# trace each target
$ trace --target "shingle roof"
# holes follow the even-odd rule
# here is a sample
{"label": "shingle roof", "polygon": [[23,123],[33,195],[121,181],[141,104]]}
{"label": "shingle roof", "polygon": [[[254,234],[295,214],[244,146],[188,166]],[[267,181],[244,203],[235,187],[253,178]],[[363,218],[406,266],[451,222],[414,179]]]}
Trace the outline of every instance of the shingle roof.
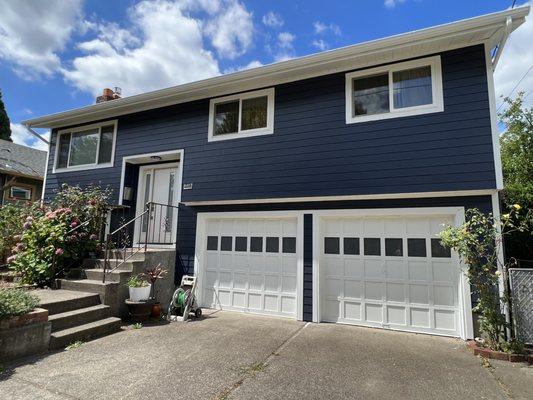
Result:
{"label": "shingle roof", "polygon": [[39,178],[43,178],[45,173],[45,168],[47,157],[47,152],[17,144],[4,140],[0,140],[0,172],[11,173],[13,174]]}

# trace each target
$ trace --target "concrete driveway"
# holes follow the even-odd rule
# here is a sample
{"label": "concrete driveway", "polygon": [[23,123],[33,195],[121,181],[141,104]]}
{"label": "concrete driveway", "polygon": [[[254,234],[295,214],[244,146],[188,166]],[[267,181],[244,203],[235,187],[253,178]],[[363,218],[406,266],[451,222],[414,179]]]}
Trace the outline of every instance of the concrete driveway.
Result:
{"label": "concrete driveway", "polygon": [[533,398],[533,369],[521,364],[493,363],[489,368],[467,351],[464,342],[452,339],[330,324],[307,324],[290,320],[223,312],[208,312],[205,319],[184,324],[177,323],[132,329],[84,344],[77,348],[23,361],[12,365],[4,365],[0,378],[0,398],[5,399],[259,399],[508,399]]}

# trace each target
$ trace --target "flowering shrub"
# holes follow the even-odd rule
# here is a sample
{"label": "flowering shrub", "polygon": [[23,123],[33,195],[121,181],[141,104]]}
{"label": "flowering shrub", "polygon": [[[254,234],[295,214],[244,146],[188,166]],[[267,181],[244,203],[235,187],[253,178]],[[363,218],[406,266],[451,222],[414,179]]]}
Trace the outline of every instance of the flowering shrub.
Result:
{"label": "flowering shrub", "polygon": [[502,263],[499,257],[499,250],[505,236],[517,231],[527,231],[532,221],[531,213],[523,215],[520,211],[522,206],[515,204],[509,214],[502,215],[500,220],[494,220],[491,214],[485,214],[476,209],[471,209],[466,212],[466,222],[457,228],[449,226],[439,234],[443,245],[457,251],[460,257],[466,266],[465,273],[470,283],[472,290],[478,301],[473,311],[479,312],[480,331],[487,346],[494,350],[507,350],[511,348],[505,340],[504,333],[508,325],[502,312],[502,308],[509,305],[509,297],[506,288],[504,296],[500,297],[498,286],[502,270],[505,271],[507,266]]}
{"label": "flowering shrub", "polygon": [[33,310],[38,306],[40,301],[38,297],[22,289],[0,289],[0,320],[9,318],[9,317],[21,315],[25,314]]}
{"label": "flowering shrub", "polygon": [[[88,253],[97,251],[99,247],[99,234],[103,228],[104,212],[107,207],[108,191],[93,187],[84,190],[78,187],[72,187],[64,185],[57,195],[52,207],[48,207],[26,217],[22,223],[22,234],[16,239],[19,239],[12,249],[12,254],[8,259],[9,266],[21,276],[22,283],[33,284],[40,286],[51,285],[54,279],[74,262],[81,261]],[[64,206],[70,202],[72,207]]]}

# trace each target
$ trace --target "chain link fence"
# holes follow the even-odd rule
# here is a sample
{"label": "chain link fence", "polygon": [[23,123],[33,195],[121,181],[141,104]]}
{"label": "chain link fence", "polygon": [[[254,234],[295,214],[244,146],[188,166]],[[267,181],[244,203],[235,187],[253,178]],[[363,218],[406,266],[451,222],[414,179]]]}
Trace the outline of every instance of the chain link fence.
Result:
{"label": "chain link fence", "polygon": [[527,344],[533,344],[533,268],[509,268],[509,275],[510,291],[515,332],[517,338],[523,341]]}

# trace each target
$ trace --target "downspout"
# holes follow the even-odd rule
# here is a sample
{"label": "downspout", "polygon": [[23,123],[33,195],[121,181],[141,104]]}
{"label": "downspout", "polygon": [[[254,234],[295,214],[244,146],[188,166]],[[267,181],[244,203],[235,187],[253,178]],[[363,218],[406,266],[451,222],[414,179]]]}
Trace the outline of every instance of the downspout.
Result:
{"label": "downspout", "polygon": [[503,35],[500,41],[497,46],[495,55],[493,56],[492,63],[492,67],[493,71],[494,71],[500,58],[503,51],[503,49],[509,36],[512,31],[512,17],[508,16],[506,20],[506,26],[505,26]]}
{"label": "downspout", "polygon": [[48,141],[45,139],[39,134],[32,129],[29,124],[24,124],[25,127],[30,134],[42,141],[46,144],[49,145],[49,141]]}

